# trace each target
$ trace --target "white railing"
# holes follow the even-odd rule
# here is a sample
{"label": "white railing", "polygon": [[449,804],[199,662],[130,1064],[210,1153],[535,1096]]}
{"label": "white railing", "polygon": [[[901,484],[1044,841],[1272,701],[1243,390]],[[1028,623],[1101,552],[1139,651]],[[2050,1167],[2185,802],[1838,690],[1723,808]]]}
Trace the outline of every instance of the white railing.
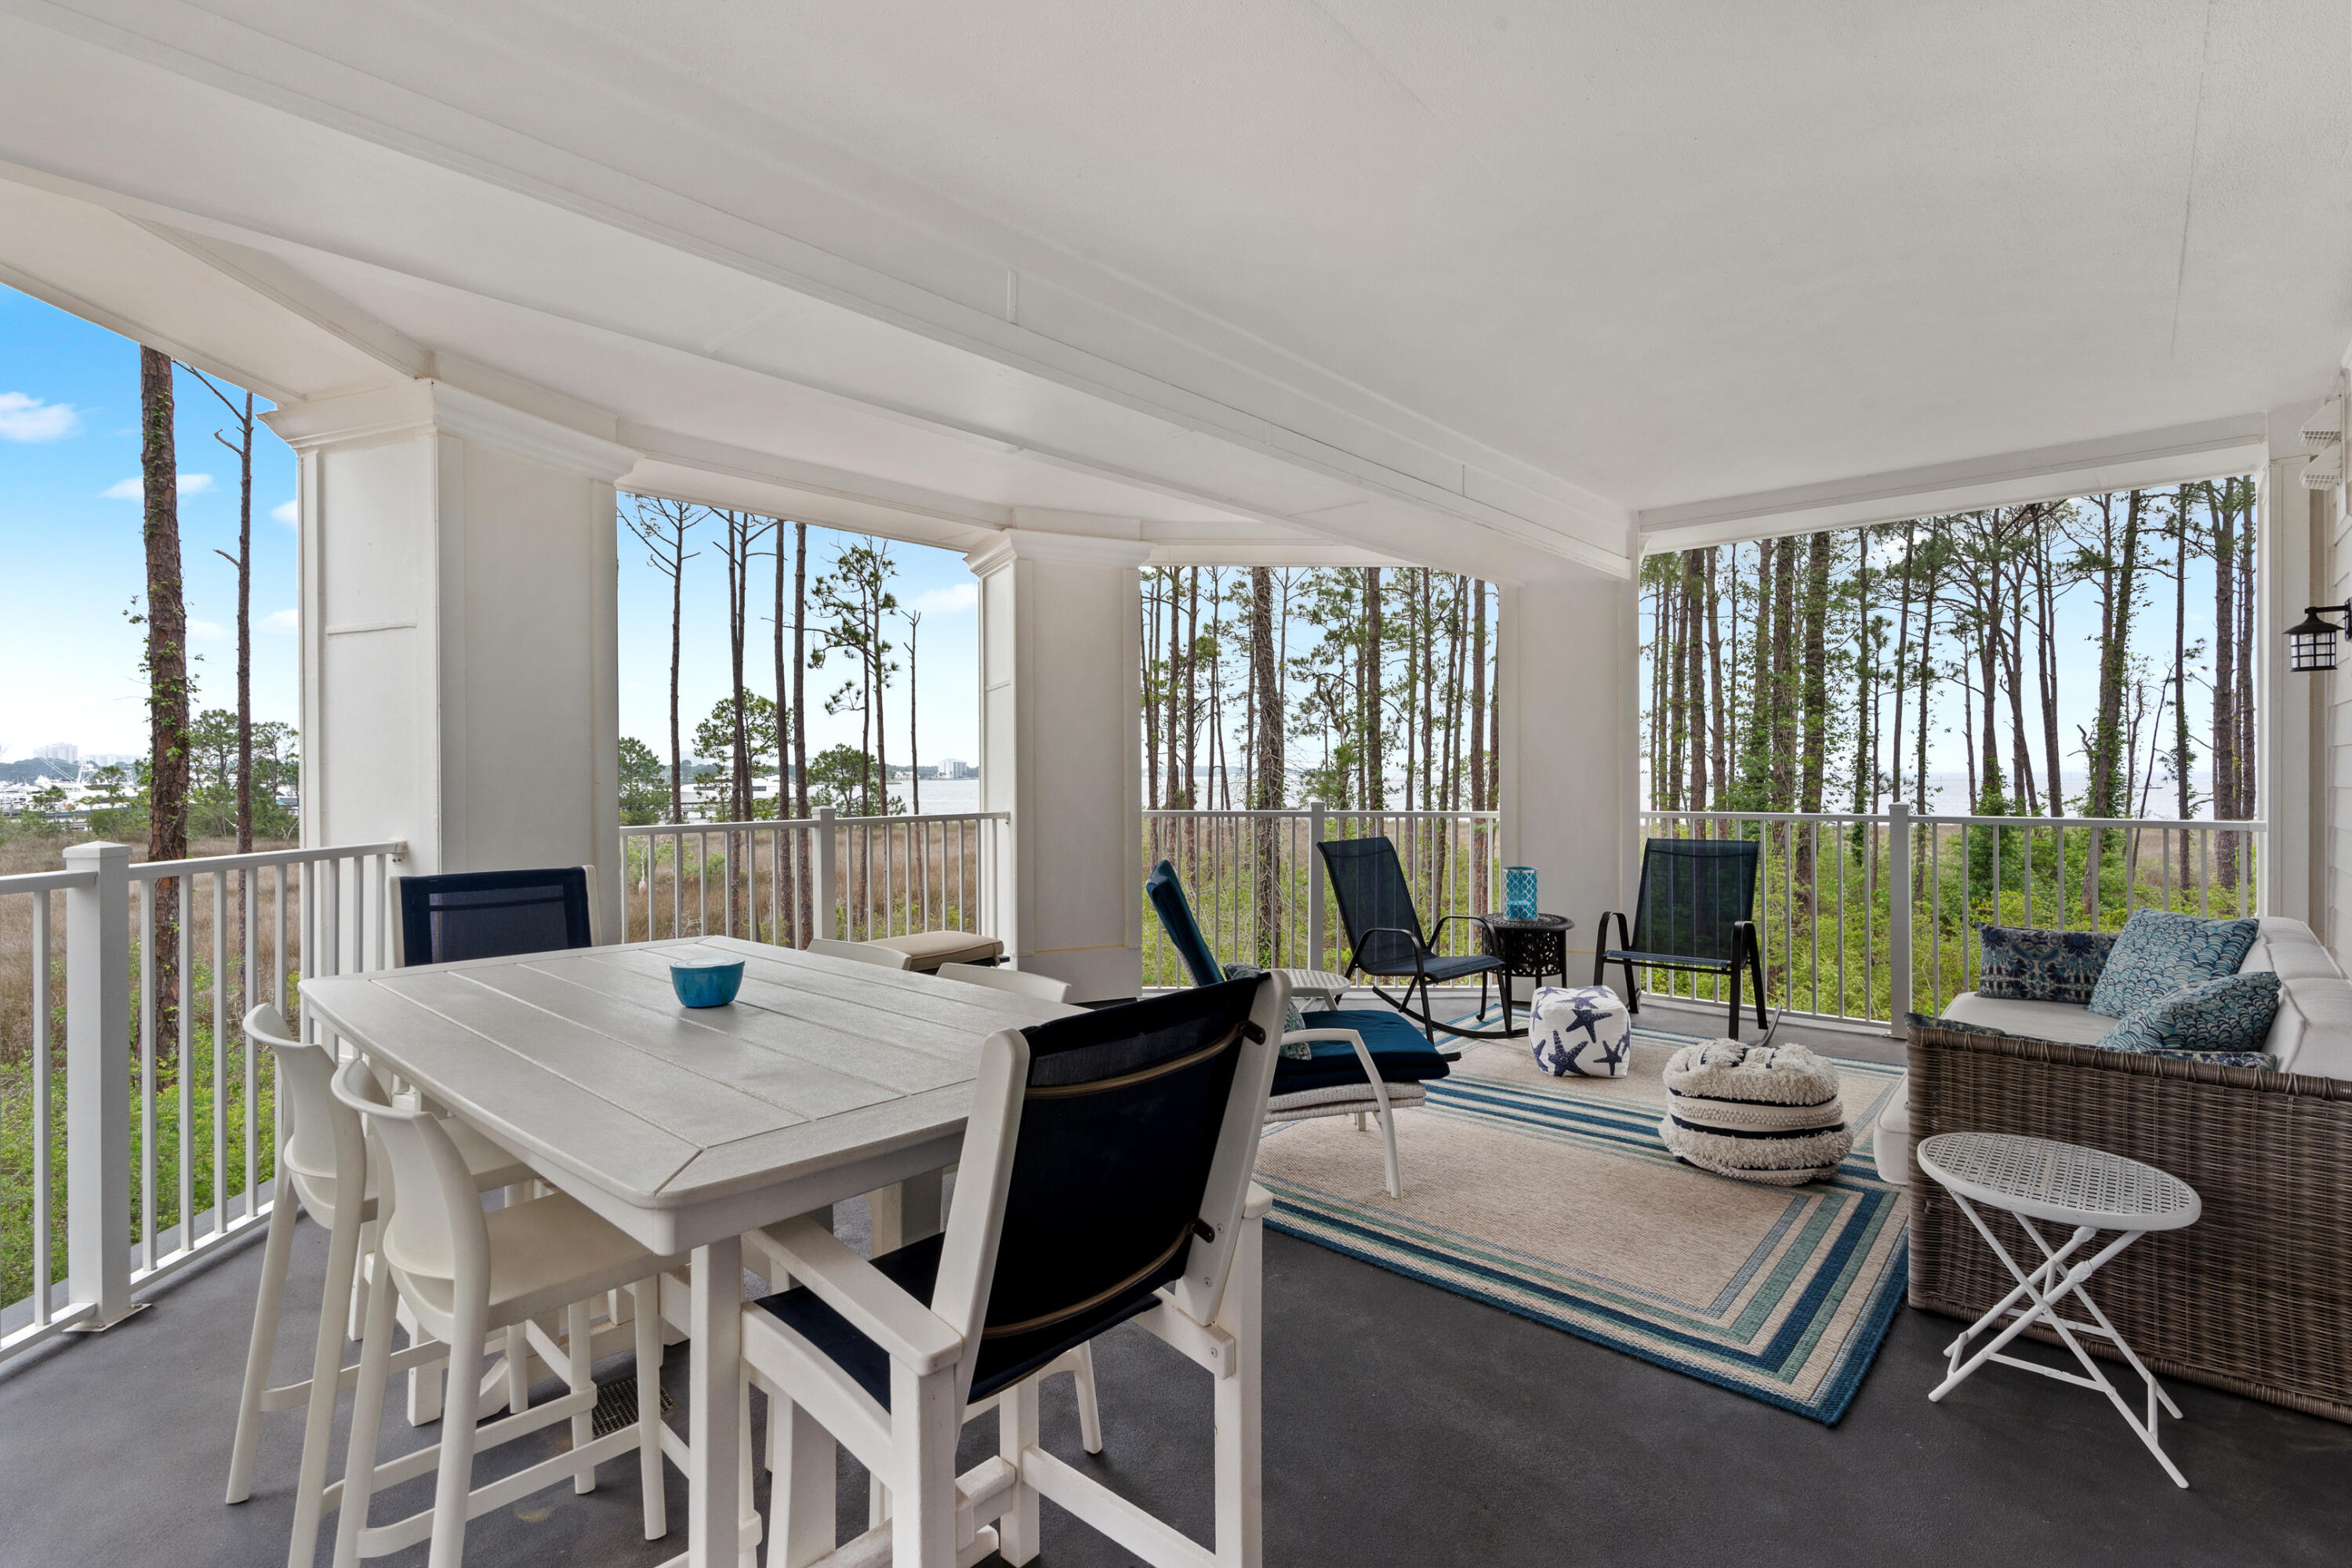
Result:
{"label": "white railing", "polygon": [[[1899,804],[1885,814],[1643,811],[1643,826],[1653,837],[1753,839],[1759,844],[1760,867],[1754,915],[1763,944],[1769,1000],[1790,1016],[1897,1024],[1909,1010],[1936,1014],[1951,995],[1972,988],[1979,963],[1979,924],[2113,931],[2143,904],[2204,915],[2253,913],[2265,826],[2263,822],[1920,815]],[[1723,979],[1660,970],[1643,975],[1644,989],[1719,1004],[1728,1001]]]}
{"label": "white railing", "polygon": [[803,947],[811,935],[864,940],[931,929],[993,933],[999,868],[1008,863],[1010,819],[1005,812],[847,818],[820,806],[812,818],[630,826],[621,828],[625,941],[719,933]]}
{"label": "white railing", "polygon": [[[0,878],[0,934],[26,939],[22,972],[0,976],[0,1116],[22,1120],[30,1147],[23,1166],[0,1161],[0,1363],[68,1327],[105,1327],[133,1310],[131,1295],[256,1226],[268,1215],[277,1146],[271,1063],[253,1051],[239,1025],[244,1008],[266,997],[291,1014],[299,976],[383,966],[389,867],[405,849],[392,841],[132,865],[128,847],[97,842],[67,847],[65,870]],[[65,941],[58,951],[60,900]]]}
{"label": "white railing", "polygon": [[[1212,952],[1223,961],[1336,971],[1347,959],[1344,931],[1316,843],[1386,835],[1394,841],[1421,918],[1433,926],[1444,915],[1493,911],[1501,904],[1499,814],[1494,812],[1344,810],[1312,803],[1303,809],[1269,811],[1145,811],[1143,864],[1146,875],[1162,858],[1171,862],[1184,885],[1196,921]],[[1148,901],[1142,912],[1144,986],[1185,986],[1193,983]],[[1438,951],[1449,953],[1473,952],[1476,937],[1469,926],[1456,921],[1442,931]]]}

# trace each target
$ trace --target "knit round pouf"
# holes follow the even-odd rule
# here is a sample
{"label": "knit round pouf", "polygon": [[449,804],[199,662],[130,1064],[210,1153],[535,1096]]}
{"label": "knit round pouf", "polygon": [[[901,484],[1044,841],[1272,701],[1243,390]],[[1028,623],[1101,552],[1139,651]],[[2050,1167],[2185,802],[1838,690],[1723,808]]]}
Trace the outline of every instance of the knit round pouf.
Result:
{"label": "knit round pouf", "polygon": [[1767,1184],[1794,1186],[1833,1175],[1852,1148],[1853,1135],[1846,1129],[1835,1071],[1802,1046],[1746,1046],[1727,1037],[1677,1050],[1663,1073],[1670,1097],[1669,1113],[1658,1128],[1664,1144],[1684,1162],[1722,1176]]}
{"label": "knit round pouf", "polygon": [[1546,987],[1538,990],[1530,1005],[1531,1052],[1536,1064],[1549,1076],[1626,1077],[1630,1065],[1631,1022],[1627,1005],[1610,987]]}

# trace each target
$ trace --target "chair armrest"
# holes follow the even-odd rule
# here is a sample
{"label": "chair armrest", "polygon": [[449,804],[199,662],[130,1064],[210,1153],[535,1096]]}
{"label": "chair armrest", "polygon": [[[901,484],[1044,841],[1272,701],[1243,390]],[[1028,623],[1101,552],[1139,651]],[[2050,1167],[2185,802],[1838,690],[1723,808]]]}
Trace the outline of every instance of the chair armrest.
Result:
{"label": "chair armrest", "polygon": [[1483,933],[1491,934],[1491,928],[1487,924],[1484,916],[1465,913],[1455,913],[1443,916],[1430,927],[1427,943],[1433,950],[1438,935],[1447,922],[1458,921],[1465,921],[1477,925]]}
{"label": "chair armrest", "polygon": [[1402,928],[1369,928],[1356,942],[1350,954],[1350,967],[1361,967],[1360,957],[1365,939],[1376,934],[1395,934],[1406,938],[1412,945],[1414,958],[1414,973],[1417,978],[1423,971],[1423,962],[1428,951],[1428,942],[1421,932]]}
{"label": "chair armrest", "polygon": [[963,1339],[934,1312],[804,1215],[767,1226],[763,1234],[797,1284],[802,1284],[892,1357],[919,1373],[930,1373],[953,1362],[963,1351]]}
{"label": "chair armrest", "polygon": [[1372,1088],[1375,1099],[1382,1114],[1388,1113],[1389,1105],[1384,1080],[1381,1077],[1370,1055],[1359,1032],[1341,1028],[1309,1028],[1285,1032],[1282,1037],[1282,1044],[1339,1041],[1350,1044]]}

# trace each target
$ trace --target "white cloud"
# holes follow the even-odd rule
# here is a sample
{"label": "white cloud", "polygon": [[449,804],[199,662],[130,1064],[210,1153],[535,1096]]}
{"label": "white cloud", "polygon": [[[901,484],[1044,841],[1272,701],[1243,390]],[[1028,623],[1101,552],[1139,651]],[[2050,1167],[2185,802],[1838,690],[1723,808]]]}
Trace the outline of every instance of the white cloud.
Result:
{"label": "white cloud", "polygon": [[979,598],[978,584],[967,582],[927,590],[916,597],[910,607],[922,614],[951,614],[972,609],[977,605]]}
{"label": "white cloud", "polygon": [[0,439],[28,443],[55,440],[77,433],[81,426],[79,416],[73,405],[50,404],[19,392],[0,393]]}
{"label": "white cloud", "polygon": [[[215,481],[211,475],[204,473],[183,473],[176,476],[177,490],[180,495],[202,494],[215,489]],[[101,494],[105,499],[126,500],[143,500],[143,481],[138,478],[125,479],[107,488]]]}
{"label": "white cloud", "polygon": [[291,499],[270,510],[269,515],[278,522],[290,526],[297,525],[299,519],[299,502]]}
{"label": "white cloud", "polygon": [[266,633],[280,635],[293,635],[299,631],[299,612],[291,607],[272,613],[259,622],[259,628]]}
{"label": "white cloud", "polygon": [[226,630],[221,625],[205,620],[192,617],[187,622],[187,634],[191,638],[205,639],[222,639],[227,636]]}

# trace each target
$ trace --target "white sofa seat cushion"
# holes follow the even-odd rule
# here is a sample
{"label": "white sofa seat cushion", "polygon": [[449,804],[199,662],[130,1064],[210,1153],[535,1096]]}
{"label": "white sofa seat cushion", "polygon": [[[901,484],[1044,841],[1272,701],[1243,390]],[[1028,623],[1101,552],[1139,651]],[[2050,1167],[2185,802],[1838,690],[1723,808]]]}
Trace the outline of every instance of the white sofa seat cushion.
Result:
{"label": "white sofa seat cushion", "polygon": [[2072,1004],[1987,998],[1970,991],[1953,996],[1940,1016],[1957,1022],[2000,1030],[2009,1034],[2073,1044],[2095,1045],[2115,1027],[2116,1019],[2091,1013],[2085,1006]]}
{"label": "white sofa seat cushion", "polygon": [[1873,1146],[1874,1161],[1882,1180],[1894,1184],[1909,1185],[1911,1169],[1910,1150],[1912,1142],[1906,1076],[1876,1124]]}

